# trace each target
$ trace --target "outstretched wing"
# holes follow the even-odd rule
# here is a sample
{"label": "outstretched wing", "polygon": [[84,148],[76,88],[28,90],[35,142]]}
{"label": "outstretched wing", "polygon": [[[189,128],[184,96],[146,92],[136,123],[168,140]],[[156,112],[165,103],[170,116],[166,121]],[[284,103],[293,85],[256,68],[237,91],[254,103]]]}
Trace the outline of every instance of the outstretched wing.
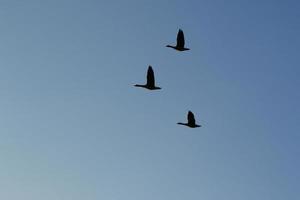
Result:
{"label": "outstretched wing", "polygon": [[151,66],[148,67],[147,76],[147,85],[151,86],[155,86],[155,81],[154,72]]}
{"label": "outstretched wing", "polygon": [[185,45],[184,33],[183,32],[180,28],[177,35],[177,47],[182,47],[182,49]]}
{"label": "outstretched wing", "polygon": [[194,115],[191,111],[189,111],[187,116],[188,122],[188,124],[195,124],[196,123]]}

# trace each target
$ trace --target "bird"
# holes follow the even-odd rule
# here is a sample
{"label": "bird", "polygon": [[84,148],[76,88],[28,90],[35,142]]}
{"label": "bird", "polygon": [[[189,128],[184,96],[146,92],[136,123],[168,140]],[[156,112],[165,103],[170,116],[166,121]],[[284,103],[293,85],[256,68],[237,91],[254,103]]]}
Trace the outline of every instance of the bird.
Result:
{"label": "bird", "polygon": [[155,81],[154,72],[151,65],[150,67],[149,65],[147,73],[147,83],[144,85],[137,84],[133,86],[137,87],[141,87],[151,90],[158,90],[162,88],[155,86]]}
{"label": "bird", "polygon": [[201,125],[196,124],[195,118],[193,113],[190,111],[188,111],[187,119],[188,121],[187,123],[183,123],[179,122],[177,124],[182,125],[189,126],[187,127],[194,128],[201,127]]}
{"label": "bird", "polygon": [[176,46],[166,45],[166,47],[172,48],[179,51],[186,51],[191,49],[188,48],[183,47],[185,46],[185,42],[184,35],[183,31],[180,28],[177,35],[177,42]]}

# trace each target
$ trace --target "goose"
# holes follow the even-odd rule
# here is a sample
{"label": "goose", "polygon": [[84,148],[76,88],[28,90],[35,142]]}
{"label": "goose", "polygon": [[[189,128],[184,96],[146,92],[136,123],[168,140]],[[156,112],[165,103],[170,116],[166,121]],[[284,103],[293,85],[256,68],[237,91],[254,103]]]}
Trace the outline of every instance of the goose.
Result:
{"label": "goose", "polygon": [[183,31],[180,28],[177,35],[177,42],[176,46],[167,45],[166,47],[172,48],[179,51],[182,51],[191,50],[188,48],[183,47],[185,46],[185,42],[184,35]]}
{"label": "goose", "polygon": [[147,76],[147,83],[144,85],[137,84],[133,86],[137,87],[141,87],[151,90],[157,90],[162,88],[155,86],[155,81],[154,72],[151,66],[148,67]]}
{"label": "goose", "polygon": [[197,125],[195,119],[194,114],[190,111],[188,111],[187,119],[188,121],[187,123],[183,123],[179,122],[177,124],[182,125],[189,126],[187,127],[194,128],[201,127],[201,125]]}

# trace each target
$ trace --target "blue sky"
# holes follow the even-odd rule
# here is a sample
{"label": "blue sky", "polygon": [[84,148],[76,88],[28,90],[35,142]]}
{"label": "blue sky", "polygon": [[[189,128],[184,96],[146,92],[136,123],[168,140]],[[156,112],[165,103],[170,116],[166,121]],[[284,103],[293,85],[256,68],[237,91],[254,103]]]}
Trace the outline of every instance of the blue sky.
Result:
{"label": "blue sky", "polygon": [[[135,0],[121,1],[70,0],[34,1],[0,1],[0,95],[0,198],[8,200],[79,200],[83,199],[128,200],[171,200],[194,199],[213,200],[217,199],[246,200],[261,199],[266,200],[299,199],[300,163],[299,159],[300,129],[299,89],[300,3],[292,0],[282,1],[207,0],[195,1],[139,1]],[[156,76],[157,85],[162,87],[162,91],[148,91],[133,87],[134,83],[144,83],[148,65],[152,65]],[[164,46],[175,43],[178,28],[184,29],[188,52],[177,52]],[[192,110],[202,128],[190,129],[175,124],[179,121],[185,121],[187,110]]]}

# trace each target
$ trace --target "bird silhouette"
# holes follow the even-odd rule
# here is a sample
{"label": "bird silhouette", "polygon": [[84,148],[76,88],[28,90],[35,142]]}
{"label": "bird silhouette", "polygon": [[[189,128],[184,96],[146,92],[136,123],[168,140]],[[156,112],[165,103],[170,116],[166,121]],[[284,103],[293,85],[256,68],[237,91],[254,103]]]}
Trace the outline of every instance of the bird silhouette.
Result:
{"label": "bird silhouette", "polygon": [[176,46],[167,45],[166,47],[172,48],[179,51],[182,51],[191,50],[188,48],[183,47],[185,46],[185,42],[184,35],[183,31],[180,28],[177,35],[177,42]]}
{"label": "bird silhouette", "polygon": [[187,117],[188,122],[186,123],[182,123],[180,122],[176,124],[182,125],[189,126],[187,127],[194,128],[201,127],[201,125],[197,125],[195,119],[194,114],[190,111],[189,110]]}
{"label": "bird silhouette", "polygon": [[137,84],[133,86],[137,87],[141,87],[151,90],[157,90],[162,88],[155,86],[155,81],[154,72],[151,66],[148,67],[147,76],[147,83],[144,85]]}

